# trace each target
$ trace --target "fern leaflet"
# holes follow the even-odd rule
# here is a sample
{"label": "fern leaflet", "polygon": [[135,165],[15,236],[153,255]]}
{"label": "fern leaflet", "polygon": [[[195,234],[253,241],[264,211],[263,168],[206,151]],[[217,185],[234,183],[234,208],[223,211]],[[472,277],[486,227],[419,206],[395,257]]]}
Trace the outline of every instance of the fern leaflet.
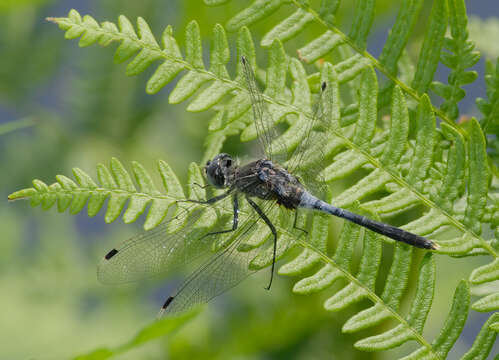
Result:
{"label": "fern leaflet", "polygon": [[452,38],[445,38],[444,42],[444,46],[449,52],[441,52],[441,62],[452,69],[448,79],[449,84],[447,85],[435,81],[431,85],[432,90],[445,99],[441,106],[441,110],[445,112],[451,120],[458,119],[459,111],[457,103],[464,98],[465,92],[461,86],[471,83],[477,78],[477,72],[464,70],[476,64],[480,58],[480,53],[474,50],[474,44],[468,40],[467,23],[466,9],[464,0],[449,0],[449,19]]}

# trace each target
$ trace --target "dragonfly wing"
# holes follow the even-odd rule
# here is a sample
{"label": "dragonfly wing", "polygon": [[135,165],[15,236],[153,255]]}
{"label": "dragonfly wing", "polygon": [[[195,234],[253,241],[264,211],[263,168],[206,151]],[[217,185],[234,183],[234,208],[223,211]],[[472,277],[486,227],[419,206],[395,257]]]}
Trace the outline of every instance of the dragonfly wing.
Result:
{"label": "dragonfly wing", "polygon": [[[211,242],[205,234],[210,230],[206,228],[197,228],[196,224],[201,215],[199,211],[190,212],[186,209],[181,214],[153,229],[128,239],[120,248],[113,249],[102,259],[97,272],[99,281],[105,284],[118,284],[136,281],[159,274],[164,273],[188,263],[201,256],[209,251]],[[174,231],[170,229],[179,226],[181,227]],[[173,226],[172,221],[177,223]]]}
{"label": "dragonfly wing", "polygon": [[207,262],[200,267],[186,280],[182,286],[174,296],[168,299],[163,308],[166,314],[173,314],[186,311],[195,306],[206,303],[215,297],[230,289],[238,284],[248,276],[256,271],[248,269],[251,261],[256,255],[256,250],[245,252],[239,252],[236,248],[240,241],[238,241],[220,253],[216,254]]}
{"label": "dragonfly wing", "polygon": [[[261,251],[260,247],[252,247],[248,248],[247,243],[252,241],[252,237],[260,237],[265,233],[270,233],[255,211],[244,219],[238,229],[231,234],[230,244],[220,252],[215,254],[186,279],[174,295],[168,298],[164,304],[160,314],[170,315],[189,310],[193,307],[207,302],[235,286],[257,270],[251,269],[250,264]],[[263,209],[266,214],[272,213],[277,207],[276,203],[268,200]],[[265,236],[264,239],[270,239],[270,236]]]}
{"label": "dragonfly wing", "polygon": [[295,149],[286,165],[290,172],[297,175],[303,180],[304,184],[314,195],[323,199],[327,196],[327,186],[321,174],[326,165],[325,155],[324,152],[331,138],[330,119],[331,115],[328,110],[330,108],[329,103],[332,99],[332,89],[328,87],[326,83],[322,83],[317,103],[313,113],[312,118],[308,121],[304,130],[305,134],[303,140]]}
{"label": "dragonfly wing", "polygon": [[287,156],[287,150],[285,144],[281,141],[275,128],[275,124],[274,119],[266,101],[258,85],[253,68],[244,55],[241,60],[245,77],[247,89],[249,93],[252,106],[253,118],[258,138],[266,158],[276,162],[283,162]]}

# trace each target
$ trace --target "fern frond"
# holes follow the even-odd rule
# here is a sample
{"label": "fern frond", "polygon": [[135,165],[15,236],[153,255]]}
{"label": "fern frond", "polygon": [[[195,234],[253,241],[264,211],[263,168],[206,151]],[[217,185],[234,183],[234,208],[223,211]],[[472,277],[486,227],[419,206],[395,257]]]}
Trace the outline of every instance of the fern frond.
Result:
{"label": "fern frond", "polygon": [[435,0],[432,7],[419,57],[415,74],[412,83],[412,87],[420,94],[426,93],[429,87],[437,68],[442,48],[447,25],[448,13],[448,9],[447,0]]}
{"label": "fern frond", "polygon": [[472,346],[467,353],[466,352],[460,360],[482,359],[486,359],[489,354],[497,336],[497,332],[495,329],[495,325],[499,320],[499,313],[497,312],[492,314],[482,327]]}
{"label": "fern frond", "polygon": [[[471,273],[470,278],[470,282],[475,285],[477,285],[495,281],[499,280],[499,259],[495,259],[493,262],[477,268]],[[495,311],[499,310],[499,292],[494,292],[487,295],[473,303],[472,307],[475,311],[484,312]]]}
{"label": "fern frond", "polygon": [[[184,61],[176,42],[172,35],[172,27],[167,27],[162,36],[162,47],[160,47],[145,20],[139,17],[137,21],[137,33],[126,16],[119,16],[118,25],[107,21],[100,24],[88,14],[82,18],[76,10],[71,10],[66,18],[48,18],[58,24],[60,28],[66,31],[65,38],[70,39],[80,38],[79,45],[83,47],[98,43],[102,46],[107,46],[113,42],[121,42],[116,51],[115,56],[115,62],[123,62],[135,56],[133,60],[127,65],[126,73],[130,76],[139,74],[144,71],[154,62],[161,60],[161,64],[149,80],[145,89],[150,94],[158,92],[161,88],[174,79],[177,74],[184,69],[201,71],[205,76],[211,75],[200,66],[200,54],[196,54],[194,49],[188,52],[189,57]],[[187,28],[188,32],[187,36],[193,40],[188,43],[193,47],[201,44],[193,39],[197,26],[191,26]],[[223,60],[224,54],[218,54],[211,59]],[[214,66],[218,71],[221,65],[217,62]],[[216,42],[215,46],[224,47]],[[220,70],[216,73],[220,76]]]}
{"label": "fern frond", "polygon": [[[455,291],[451,308],[444,325],[439,334],[431,345],[437,356],[442,359],[446,358],[453,345],[457,340],[463,329],[469,312],[470,296],[470,292],[469,287],[466,281],[462,280],[459,284]],[[429,359],[433,358],[427,348],[420,348],[402,359],[404,360],[421,359]]]}
{"label": "fern frond", "polygon": [[475,81],[478,74],[474,71],[466,71],[466,69],[476,64],[480,58],[480,53],[474,50],[474,43],[468,39],[466,7],[464,0],[449,0],[449,19],[451,34],[451,38],[445,38],[444,43],[444,47],[448,52],[442,52],[440,57],[442,63],[451,69],[447,85],[440,82],[434,82],[430,85],[433,91],[445,99],[440,108],[453,120],[457,119],[459,115],[458,102],[464,98],[466,92],[460,87]]}
{"label": "fern frond", "polygon": [[434,288],[435,284],[435,264],[431,254],[427,253],[423,259],[420,265],[418,282],[415,296],[409,313],[406,318],[406,322],[402,323],[395,327],[381,334],[360,340],[355,344],[356,348],[367,351],[373,351],[384,350],[396,347],[410,340],[420,340],[418,335],[422,333],[423,327],[433,299]]}
{"label": "fern frond", "polygon": [[[63,175],[56,176],[57,182],[49,185],[40,180],[33,180],[33,187],[21,190],[9,195],[9,201],[29,198],[32,207],[40,205],[45,211],[57,204],[57,208],[60,213],[67,210],[72,214],[80,213],[86,204],[88,216],[93,217],[104,207],[106,199],[108,199],[107,207],[104,219],[108,223],[114,222],[125,208],[122,220],[126,223],[133,223],[145,210],[150,205],[144,226],[147,231],[160,223],[177,200],[186,198],[183,189],[176,176],[168,165],[162,161],[158,161],[158,172],[161,177],[164,193],[160,192],[143,166],[136,162],[132,162],[132,173],[127,172],[123,166],[117,159],[113,158],[108,168],[100,163],[97,167],[98,184],[86,172],[77,168],[73,168],[74,181]],[[195,173],[192,168],[190,174]],[[195,181],[203,181],[201,178]]]}
{"label": "fern frond", "polygon": [[256,0],[248,7],[240,12],[229,21],[226,25],[227,31],[235,31],[244,26],[246,26],[255,22],[270,15],[279,9],[279,7],[287,2],[286,0]]}
{"label": "fern frond", "polygon": [[[339,311],[365,298],[372,300],[375,305],[353,316],[343,327],[343,332],[354,332],[371,327],[389,318],[393,319],[400,324],[385,333],[359,340],[355,345],[358,349],[371,351],[387,349],[398,346],[410,340],[415,340],[433,357],[437,357],[436,350],[422,337],[422,329],[429,309],[431,305],[434,288],[435,270],[431,253],[422,260],[417,290],[410,312],[405,318],[399,314],[398,306],[406,288],[410,269],[412,248],[402,244],[397,244],[393,261],[383,294],[380,298],[373,292],[381,257],[381,236],[368,232],[362,233],[351,224],[344,224],[334,257],[330,258],[308,242],[300,241],[305,250],[296,258],[279,269],[279,274],[298,276],[307,274],[311,264],[304,265],[310,260],[315,264],[324,263],[313,275],[308,275],[295,284],[293,291],[301,294],[324,290],[330,287],[336,282],[343,279],[348,284],[325,301],[324,306],[328,311]],[[363,255],[357,276],[351,273],[350,265],[351,251],[362,234],[364,239]],[[447,322],[464,322],[466,315],[461,315],[457,318],[451,317],[457,310],[453,309]],[[459,303],[454,306],[463,306],[463,298],[458,298]],[[448,325],[445,335],[453,330]],[[449,348],[457,337],[450,342]],[[461,329],[456,329],[458,335]]]}
{"label": "fern frond", "polygon": [[365,49],[367,44],[367,38],[368,34],[373,22],[374,16],[375,0],[368,0],[366,1],[356,1],[356,5],[354,19],[349,35],[349,36],[355,43],[360,49]]}
{"label": "fern frond", "polygon": [[[334,198],[334,203],[343,207],[348,206],[377,191],[387,190],[392,193],[379,200],[367,202],[363,206],[373,211],[383,210],[381,214],[390,215],[421,201],[431,209],[428,213],[404,226],[407,230],[428,235],[443,227],[451,225],[464,232],[461,236],[439,242],[444,253],[455,254],[465,254],[476,247],[481,247],[497,259],[496,249],[479,236],[484,215],[488,188],[488,171],[484,137],[477,122],[473,120],[468,139],[464,139],[461,134],[448,125],[442,125],[442,136],[453,142],[443,158],[435,149],[441,139],[435,129],[435,120],[429,100],[425,97],[416,114],[415,140],[408,143],[409,114],[401,90],[395,87],[392,97],[392,124],[387,136],[375,132],[377,87],[374,73],[369,68],[363,72],[359,97],[359,116],[352,129],[348,130],[333,124],[333,132],[341,141],[331,141],[332,150],[325,155],[336,154],[332,162],[324,171],[326,180],[343,177],[361,167],[374,169],[366,176]],[[294,287],[294,292],[305,293],[324,290],[345,276],[341,269],[349,269],[350,248],[359,236],[345,224],[344,230],[351,242],[347,247],[341,239],[334,257],[313,274],[298,281]],[[419,329],[407,325],[410,320],[417,324],[421,323],[430,304],[423,305],[416,300],[413,315],[409,316],[401,325],[389,332],[358,343],[359,348],[366,350],[383,349],[398,345],[410,339],[418,338]],[[355,283],[349,277],[350,284],[327,300],[325,307],[331,310],[339,310],[365,296],[370,298],[369,285],[358,285],[360,274]],[[356,315],[346,323],[343,330],[350,332],[370,327],[392,316],[393,312],[384,305],[376,305]],[[299,275],[317,265],[321,258],[307,248],[295,259],[280,269],[280,274]],[[397,277],[388,279],[387,286],[397,286],[401,291],[387,290],[383,300],[397,302],[405,286],[403,274],[407,274],[411,268],[410,263],[394,261]],[[334,90],[338,83],[331,65],[325,63],[322,74],[329,74],[326,80]],[[454,205],[458,199],[466,203],[464,215]],[[432,347],[419,338],[425,353]],[[419,289],[429,290],[433,287],[426,284]],[[445,335],[434,341],[439,345]],[[404,254],[403,259],[410,259],[410,254]],[[427,293],[420,298],[431,298]],[[353,161],[361,156],[362,161]]]}
{"label": "fern frond", "polygon": [[[343,331],[352,332],[371,327],[389,318],[394,318],[400,325],[387,333],[367,338],[356,343],[356,347],[365,350],[380,350],[397,346],[411,339],[415,339],[428,349],[429,345],[421,335],[422,327],[431,302],[434,285],[434,265],[430,254],[421,264],[420,279],[417,294],[411,311],[406,320],[398,314],[398,308],[402,296],[406,288],[411,265],[412,248],[402,244],[397,244],[392,264],[381,299],[373,292],[381,259],[381,235],[362,231],[356,226],[345,222],[334,256],[330,258],[315,246],[324,247],[324,239],[317,239],[317,234],[323,236],[328,231],[318,224],[312,227],[311,241],[299,241],[305,249],[300,255],[280,268],[279,273],[283,275],[301,276],[307,275],[295,284],[292,291],[302,294],[325,290],[341,279],[347,280],[348,284],[325,301],[324,306],[328,311],[339,311],[365,298],[374,302],[374,306],[355,315],[343,326]],[[364,244],[361,261],[358,272],[355,276],[350,268],[354,247],[362,236]],[[308,275],[308,270],[319,263],[324,263],[312,275]],[[316,231],[316,226],[320,227],[321,231]]]}
{"label": "fern frond", "polygon": [[[299,33],[308,22],[296,16],[266,37],[270,61],[265,69],[256,69],[258,77],[266,86],[263,98],[267,104],[275,125],[286,122],[287,129],[278,140],[293,148],[303,140],[303,123],[310,120],[313,91],[322,81],[328,82],[326,100],[332,120],[328,143],[323,150],[328,160],[323,175],[329,183],[360,170],[362,175],[334,198],[334,205],[352,207],[385,218],[402,213],[416,205],[423,205],[426,211],[402,226],[406,230],[431,237],[441,229],[452,227],[457,234],[438,241],[443,254],[466,256],[478,249],[491,256],[494,265],[499,256],[497,249],[481,236],[483,222],[493,223],[487,204],[490,174],[483,132],[475,119],[471,119],[468,134],[454,124],[441,126],[441,132],[436,129],[435,111],[427,95],[417,95],[426,91],[437,64],[447,20],[447,3],[443,0],[435,0],[418,65],[413,89],[397,81],[388,97],[391,101],[390,123],[377,128],[379,89],[373,66],[382,69],[394,79],[393,70],[399,62],[386,63],[393,69],[388,71],[361,48],[366,41],[367,31],[361,31],[352,39],[321,18],[306,5],[293,1],[297,7],[327,27],[327,31],[316,41],[301,47],[300,57],[313,61],[345,42],[360,52],[353,56],[345,50],[339,62],[321,64],[319,73],[307,74],[301,62],[287,56],[279,39],[286,40]],[[398,325],[386,332],[359,340],[356,347],[366,350],[388,349],[415,339],[421,347],[420,352],[423,357],[434,358],[448,352],[464,321],[462,317],[453,320],[455,313],[469,307],[468,285],[461,283],[456,291],[453,307],[442,332],[432,344],[421,335],[434,293],[435,264],[432,255],[426,255],[420,264],[416,294],[407,315],[401,314],[400,303],[408,283],[413,249],[400,243],[395,245],[394,257],[382,295],[378,297],[374,289],[381,257],[381,242],[388,240],[345,223],[334,256],[327,254],[328,217],[315,216],[311,224],[310,241],[300,240],[280,225],[279,258],[295,243],[304,248],[295,259],[283,265],[278,272],[300,277],[293,288],[296,293],[307,293],[326,290],[339,280],[347,284],[327,299],[324,306],[331,311],[339,311],[362,299],[369,299],[374,305],[350,317],[343,327],[344,332],[353,332],[372,327],[387,319],[394,319]],[[198,25],[193,22],[188,25],[186,55],[182,56],[169,27],[166,31],[160,48],[144,20],[138,20],[138,35],[128,21],[120,17],[119,27],[110,23],[99,24],[72,11],[69,17],[55,19],[71,39],[80,36],[82,45],[98,42],[106,46],[112,41],[122,42],[116,53],[119,61],[136,56],[128,65],[127,74],[139,74],[155,61],[162,62],[147,84],[147,92],[156,92],[183,70],[187,70],[170,95],[170,103],[193,98],[187,110],[201,112],[212,108],[216,112],[209,125],[211,132],[207,140],[206,159],[218,153],[227,135],[240,134],[243,141],[255,139],[257,133],[251,120],[249,96],[242,82],[242,72],[239,64],[233,81],[225,67],[230,59],[224,30],[219,24],[215,27],[209,70],[204,68]],[[133,170],[137,185],[119,163],[113,159],[110,170],[99,166],[99,185],[80,171],[75,171],[76,183],[59,175],[57,184],[49,185],[34,180],[34,187],[12,194],[11,198],[31,197],[33,204],[49,208],[57,202],[61,210],[81,211],[88,200],[90,216],[96,213],[110,197],[105,221],[114,221],[128,204],[123,219],[132,223],[152,203],[146,219],[147,229],[160,223],[176,199],[185,198],[177,179],[163,180],[168,187],[166,196],[156,188],[143,168],[136,164]],[[248,24],[277,10],[285,1],[265,1],[257,0],[239,15],[239,20]],[[239,28],[237,50],[256,65],[254,46],[248,29],[237,24],[232,18],[231,29]],[[396,55],[403,49],[408,32],[394,33],[387,52]],[[358,95],[353,92],[350,103],[342,105],[339,94],[340,83],[352,88],[360,83]],[[475,281],[488,282],[498,278],[493,265],[475,274]],[[271,251],[263,251],[250,265],[255,269],[267,266],[272,260]],[[268,229],[242,245],[242,250],[261,246],[268,237]],[[352,268],[355,244],[360,241],[364,244],[359,270],[354,274]],[[416,111],[410,114],[404,91],[418,100]],[[420,3],[414,2],[407,16],[414,21]],[[389,194],[359,205],[367,196],[376,193]],[[495,298],[482,298],[488,310],[495,306]],[[323,9],[337,10],[336,1],[324,2]],[[191,165],[190,176],[200,179],[199,169]],[[294,86],[286,88],[288,70]],[[304,161],[304,170],[315,160],[311,158]],[[369,19],[369,9],[361,17]],[[171,193],[172,183],[179,190]],[[414,359],[420,353],[408,355]]]}
{"label": "fern frond", "polygon": [[485,80],[487,99],[477,98],[476,102],[477,106],[484,116],[480,121],[483,131],[490,134],[499,134],[499,57],[495,65],[489,60],[486,61],[486,69]]}
{"label": "fern frond", "polygon": [[263,37],[261,41],[261,46],[266,47],[270,46],[273,42],[277,39],[284,42],[291,39],[299,34],[303,27],[313,20],[313,16],[302,9],[298,9],[291,15],[285,19],[276,26]]}
{"label": "fern frond", "polygon": [[[291,15],[277,24],[262,38],[261,46],[270,46],[274,40],[286,41],[305,31],[309,23],[316,22],[326,29],[323,34],[297,50],[300,58],[308,62],[312,62],[327,55],[340,45],[346,44],[358,54],[354,56],[356,62],[365,62],[375,67],[383,73],[406,93],[417,101],[421,102],[421,95],[427,91],[429,87],[438,64],[447,26],[448,11],[447,0],[438,0],[434,2],[422,48],[419,55],[417,70],[411,86],[407,85],[398,79],[395,72],[402,52],[411,33],[412,26],[419,16],[422,0],[406,0],[401,2],[399,13],[385,45],[383,52],[379,60],[365,50],[365,44],[372,21],[374,10],[374,1],[358,1],[352,27],[349,36],[334,24],[334,18],[338,9],[339,1],[322,0],[319,12],[312,9],[308,1],[290,0],[297,10]],[[275,0],[268,2],[256,0],[228,21],[226,26],[229,31],[235,31],[244,26],[248,26],[255,22],[263,20],[276,11],[283,5],[290,2],[286,0]],[[450,125],[455,127],[454,122],[441,110],[434,108],[435,112]],[[389,85],[382,93],[383,95],[393,86]],[[219,5],[208,1],[204,1],[209,5]],[[352,54],[341,60],[347,60]]]}
{"label": "fern frond", "polygon": [[423,2],[422,0],[402,0],[397,17],[394,24],[391,29],[388,37],[383,48],[379,58],[380,63],[391,73],[395,74],[397,69],[397,64],[407,43],[412,30],[421,10]]}

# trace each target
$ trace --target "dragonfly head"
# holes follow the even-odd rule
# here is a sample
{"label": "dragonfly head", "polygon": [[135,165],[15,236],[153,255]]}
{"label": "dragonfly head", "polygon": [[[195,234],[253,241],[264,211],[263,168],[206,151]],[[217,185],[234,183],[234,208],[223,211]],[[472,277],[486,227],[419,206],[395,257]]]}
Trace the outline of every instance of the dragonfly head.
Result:
{"label": "dragonfly head", "polygon": [[220,153],[211,160],[207,161],[206,165],[204,168],[207,179],[210,184],[216,187],[221,188],[225,187],[230,185],[230,180],[234,171],[235,164],[231,156],[225,153]]}

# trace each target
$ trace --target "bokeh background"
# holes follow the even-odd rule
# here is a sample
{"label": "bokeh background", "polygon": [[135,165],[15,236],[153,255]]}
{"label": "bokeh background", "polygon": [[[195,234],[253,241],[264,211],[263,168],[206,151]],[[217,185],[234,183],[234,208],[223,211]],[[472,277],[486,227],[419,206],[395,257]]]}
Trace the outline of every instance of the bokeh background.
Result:
{"label": "bokeh background", "polygon": [[[152,281],[121,288],[106,287],[97,282],[95,273],[96,265],[106,251],[140,230],[141,222],[127,226],[120,220],[106,226],[102,213],[90,220],[84,212],[76,216],[30,208],[28,202],[6,203],[8,193],[29,186],[35,177],[52,184],[56,174],[71,175],[71,167],[80,167],[94,176],[96,163],[107,163],[113,155],[126,163],[136,159],[154,173],[156,159],[164,159],[185,180],[187,164],[201,160],[209,113],[186,113],[184,104],[170,106],[167,99],[172,83],[153,97],[145,93],[145,84],[152,70],[133,78],[125,77],[124,65],[113,65],[113,47],[104,49],[97,46],[79,49],[76,41],[64,41],[63,32],[43,19],[48,16],[65,16],[71,8],[101,20],[115,21],[121,13],[130,18],[144,17],[158,37],[167,24],[172,24],[182,47],[184,26],[193,18],[199,22],[207,50],[213,24],[225,22],[247,2],[239,0],[219,8],[208,8],[200,1],[162,0],[0,0],[0,197],[5,200],[0,202],[0,359],[50,359],[67,358],[99,347],[120,344],[152,321],[164,298],[181,279],[181,275],[162,281]],[[336,314],[323,311],[322,302],[326,295],[298,296],[291,293],[292,279],[278,277],[271,292],[264,292],[265,274],[257,274],[229,293],[216,300],[178,332],[125,354],[121,358],[138,359],[189,358],[250,359],[393,359],[408,351],[407,347],[380,354],[360,353],[351,347],[360,335],[341,334],[341,326],[358,308]],[[438,258],[436,299],[424,331],[430,338],[437,333],[449,309],[453,291],[459,280],[468,276],[471,269],[488,261],[480,258],[456,259]],[[485,26],[491,35],[484,45],[488,57],[498,57],[499,49],[487,44],[499,39],[499,19],[486,24],[479,20],[499,16],[497,0],[468,2],[468,11],[475,16],[472,24],[476,29]],[[382,0],[377,3],[377,15],[368,46],[373,54],[378,55],[399,7],[397,1]],[[465,330],[450,357],[464,353],[489,315],[471,312]],[[467,89],[468,95],[460,110],[467,115],[477,114],[473,98],[484,95],[483,58],[478,65],[479,79]],[[256,24],[250,28],[257,43],[274,22]],[[242,153],[244,149],[235,138],[228,142],[231,152]],[[345,30],[349,28],[348,10],[339,20]],[[437,76],[445,81],[446,69],[440,68]],[[424,23],[419,23],[416,34],[424,34]],[[354,2],[344,1],[343,8],[353,7]],[[264,63],[264,51],[257,51]],[[427,0],[425,12],[432,3]]]}

